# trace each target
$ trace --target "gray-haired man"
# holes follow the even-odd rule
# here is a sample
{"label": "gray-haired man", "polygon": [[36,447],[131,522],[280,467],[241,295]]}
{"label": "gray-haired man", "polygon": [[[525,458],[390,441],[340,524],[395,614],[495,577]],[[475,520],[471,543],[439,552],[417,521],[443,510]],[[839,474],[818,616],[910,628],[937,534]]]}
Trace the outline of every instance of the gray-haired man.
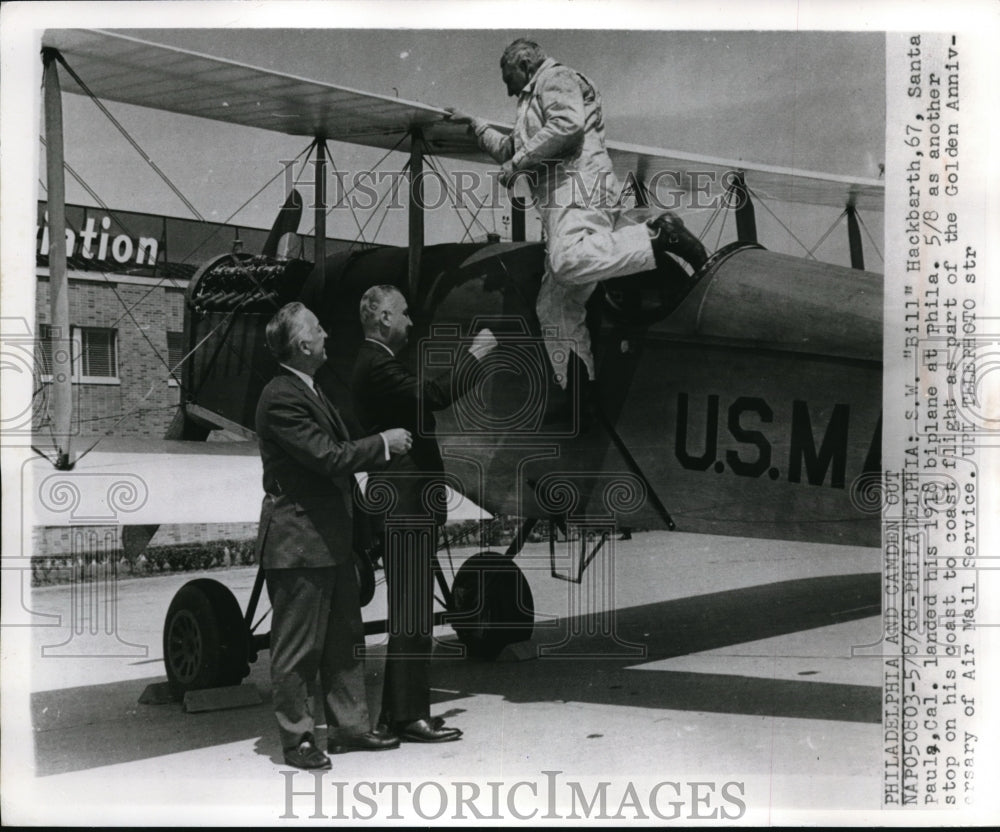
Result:
{"label": "gray-haired man", "polygon": [[330,761],[317,746],[311,688],[318,674],[328,729],[328,752],[397,748],[399,737],[373,732],[367,705],[363,662],[355,650],[365,642],[352,549],[352,473],[385,467],[391,456],[406,453],[413,443],[409,431],[396,427],[353,441],[344,423],[312,378],[326,360],[325,332],[312,312],[297,302],[282,307],[267,325],[265,339],[282,368],[261,393],[255,417],[263,466],[264,497],[257,546],[272,607],[270,650],[273,704],[286,763],[302,769],[330,768]]}
{"label": "gray-haired man", "polygon": [[500,62],[502,77],[509,95],[518,99],[514,129],[509,136],[490,127],[486,122],[451,108],[450,119],[471,126],[480,147],[502,165],[500,183],[509,185],[521,174],[527,179],[543,224],[547,250],[546,267],[535,306],[543,332],[550,331],[556,336],[545,340],[559,386],[566,387],[569,358],[559,342],[571,341],[591,380],[596,376],[584,306],[599,281],[654,269],[669,255],[681,256],[695,271],[707,260],[703,246],[672,212],[665,212],[644,224],[624,224],[618,206],[620,190],[605,144],[603,113],[599,93],[587,77],[545,55],[535,42],[518,38],[505,49]]}

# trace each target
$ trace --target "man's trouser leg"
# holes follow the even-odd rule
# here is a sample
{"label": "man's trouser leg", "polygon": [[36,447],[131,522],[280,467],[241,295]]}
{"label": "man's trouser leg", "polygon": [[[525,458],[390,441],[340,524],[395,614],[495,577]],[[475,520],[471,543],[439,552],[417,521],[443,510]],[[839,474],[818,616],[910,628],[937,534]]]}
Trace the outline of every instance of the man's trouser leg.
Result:
{"label": "man's trouser leg", "polygon": [[544,341],[560,387],[566,386],[568,355],[564,346],[567,341],[583,362],[591,379],[596,376],[589,334],[585,322],[587,301],[600,280],[651,270],[656,267],[648,230],[645,224],[628,224],[616,229],[619,216],[618,212],[556,207],[542,212],[547,242],[546,270],[539,291],[536,309],[543,332],[553,332]]}
{"label": "man's trouser leg", "polygon": [[649,230],[645,223],[634,223],[617,211],[608,211],[571,208],[546,213],[555,213],[552,230],[546,222],[548,246],[547,265],[559,282],[572,285],[586,284],[656,269],[656,264]]}
{"label": "man's trouser leg", "polygon": [[544,337],[545,346],[558,384],[565,390],[567,383],[571,350],[579,356],[590,379],[595,378],[595,367],[592,355],[590,334],[586,324],[586,304],[597,283],[578,285],[563,285],[555,280],[547,269],[541,283],[536,303],[536,310]]}
{"label": "man's trouser leg", "polygon": [[[270,640],[272,699],[283,749],[292,749],[306,739],[316,740],[311,690],[322,662],[327,656],[328,642],[348,638],[343,632],[336,632],[330,614],[336,578],[336,567],[267,570],[265,574],[269,598],[272,606],[272,622]],[[352,668],[341,668],[333,672],[332,677],[350,692],[340,692],[331,700],[324,693],[327,704],[357,701],[364,709],[349,707],[337,711],[336,718],[340,725],[357,725],[362,732],[368,730],[367,706],[365,701],[363,666],[357,664]],[[325,673],[324,687],[331,679],[331,673]],[[358,606],[356,590],[353,605]]]}
{"label": "man's trouser leg", "polygon": [[336,566],[326,622],[327,626],[320,668],[320,674],[329,738],[356,736],[371,729],[366,693],[364,659],[361,650],[365,642],[356,572],[352,561]]}
{"label": "man's trouser leg", "polygon": [[388,637],[382,705],[382,719],[392,725],[404,725],[430,716],[430,692],[429,665],[432,648],[433,614],[433,591],[432,554],[436,548],[436,529],[432,525],[395,528],[390,524],[386,529],[385,560],[388,603]]}

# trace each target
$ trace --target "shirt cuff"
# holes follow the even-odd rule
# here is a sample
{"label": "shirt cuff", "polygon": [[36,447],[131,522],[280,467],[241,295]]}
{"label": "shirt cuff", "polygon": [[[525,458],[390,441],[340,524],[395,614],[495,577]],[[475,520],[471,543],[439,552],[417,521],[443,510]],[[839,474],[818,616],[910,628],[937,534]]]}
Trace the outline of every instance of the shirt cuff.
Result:
{"label": "shirt cuff", "polygon": [[514,171],[520,170],[524,165],[525,160],[527,157],[523,151],[519,151],[513,155],[510,160],[510,163]]}
{"label": "shirt cuff", "polygon": [[477,138],[483,134],[489,128],[489,124],[484,120],[477,118],[473,118],[470,124],[473,133]]}
{"label": "shirt cuff", "polygon": [[388,441],[386,435],[383,433],[379,433],[382,440],[384,453],[384,460],[389,462],[390,458],[390,454]]}

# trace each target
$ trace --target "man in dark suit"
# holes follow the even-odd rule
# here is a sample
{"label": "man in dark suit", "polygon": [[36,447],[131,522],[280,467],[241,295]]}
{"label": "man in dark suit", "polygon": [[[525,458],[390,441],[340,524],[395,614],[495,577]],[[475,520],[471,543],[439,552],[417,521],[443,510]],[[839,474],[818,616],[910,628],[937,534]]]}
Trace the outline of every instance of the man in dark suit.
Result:
{"label": "man in dark suit", "polygon": [[326,360],[324,332],[314,314],[300,303],[290,303],[279,310],[265,328],[268,345],[282,369],[263,389],[255,416],[263,467],[264,497],[257,546],[272,607],[270,646],[273,703],[286,763],[303,769],[330,768],[330,761],[316,745],[312,689],[319,674],[328,731],[328,751],[335,753],[350,750],[377,750],[399,746],[398,737],[372,732],[367,705],[363,661],[355,649],[365,643],[352,550],[352,473],[383,467],[393,454],[403,454],[412,447],[409,431],[396,427],[352,442],[343,421],[313,381],[313,376]]}
{"label": "man in dark suit", "polygon": [[[385,562],[388,592],[388,640],[381,720],[405,740],[419,742],[442,742],[460,739],[461,732],[430,716],[429,662],[432,645],[433,613],[432,555],[437,547],[437,527],[445,521],[444,468],[435,433],[434,411],[444,409],[465,392],[474,374],[450,371],[432,379],[418,379],[396,356],[406,344],[411,323],[405,298],[394,286],[383,285],[370,288],[361,299],[360,312],[365,341],[360,348],[352,383],[356,415],[365,430],[380,430],[389,424],[400,424],[414,434],[412,450],[393,459],[384,473],[374,474],[369,478],[369,505],[380,501],[373,493],[391,494],[395,500],[386,517]],[[479,360],[496,346],[496,339],[487,328],[476,334],[468,354],[459,360]]]}

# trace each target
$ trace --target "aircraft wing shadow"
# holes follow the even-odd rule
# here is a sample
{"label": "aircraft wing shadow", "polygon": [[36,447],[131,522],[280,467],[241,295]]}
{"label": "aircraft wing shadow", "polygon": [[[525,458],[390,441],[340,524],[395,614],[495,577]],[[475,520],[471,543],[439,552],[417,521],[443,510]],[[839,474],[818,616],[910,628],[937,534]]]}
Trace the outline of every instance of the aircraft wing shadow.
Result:
{"label": "aircraft wing shadow", "polygon": [[[646,645],[646,658],[544,658],[512,665],[464,660],[436,661],[433,672],[435,705],[448,704],[454,713],[455,700],[482,694],[500,695],[512,702],[576,702],[657,709],[877,723],[881,713],[880,687],[656,669],[632,670],[640,664],[873,616],[880,609],[880,573],[860,573],[782,581],[625,608],[616,613],[616,633],[622,641]],[[280,758],[270,701],[269,663],[265,652],[247,680],[256,684],[264,699],[260,705],[216,714],[184,715],[179,703],[155,706],[135,704],[147,679],[40,692],[31,695],[37,777],[133,761],[254,738],[258,754]],[[535,640],[540,644],[557,642],[574,625],[573,619],[560,619],[556,628],[539,628]],[[372,679],[379,668],[382,648],[375,647],[368,667],[370,707],[376,708],[378,690]],[[574,649],[598,653],[603,643],[580,636],[572,642]]]}
{"label": "aircraft wing shadow", "polygon": [[[862,573],[782,581],[625,608],[616,613],[615,632],[621,642],[645,645],[646,657],[599,658],[609,643],[595,636],[576,636],[571,643],[575,652],[591,651],[592,657],[545,657],[515,665],[512,672],[500,673],[491,663],[463,661],[438,663],[434,682],[441,687],[473,694],[497,694],[513,702],[575,701],[637,707],[878,723],[881,715],[881,688],[872,686],[653,669],[633,670],[637,665],[874,616],[880,611],[880,573]],[[555,629],[536,629],[535,644],[555,643],[575,628],[572,620],[561,619]]]}

